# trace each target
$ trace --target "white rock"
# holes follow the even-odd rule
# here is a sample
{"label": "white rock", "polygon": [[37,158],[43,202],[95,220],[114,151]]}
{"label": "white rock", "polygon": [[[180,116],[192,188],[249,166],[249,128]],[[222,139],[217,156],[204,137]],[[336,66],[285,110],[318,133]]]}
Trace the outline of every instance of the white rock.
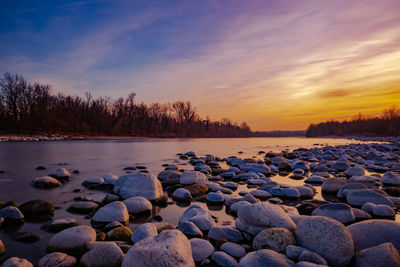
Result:
{"label": "white rock", "polygon": [[262,230],[262,228],[271,227],[282,227],[290,230],[294,230],[296,226],[292,220],[286,212],[280,207],[276,205],[269,203],[258,203],[243,207],[238,210],[238,216],[240,220],[241,227],[244,227],[244,229],[240,229],[247,232],[251,229],[254,235],[257,230]]}
{"label": "white rock", "polygon": [[86,245],[90,242],[96,241],[96,233],[94,229],[88,226],[76,226],[71,228],[66,229],[54,235],[49,241],[47,247],[48,251],[55,252],[64,252],[68,254],[77,255],[82,254],[86,249]]}
{"label": "white rock", "polygon": [[143,197],[139,196],[133,196],[135,197],[131,197],[123,201],[128,211],[128,213],[132,214],[136,214],[144,212],[152,211],[152,206],[151,202],[147,199]]}
{"label": "white rock", "polygon": [[205,210],[201,207],[197,205],[191,205],[182,215],[179,220],[179,224],[185,221],[188,221],[194,223],[199,229],[203,231],[207,231],[216,225],[215,222],[208,211]]}
{"label": "white rock", "polygon": [[122,198],[126,199],[133,196],[141,196],[146,198],[149,200],[155,200],[161,198],[163,194],[163,190],[160,181],[151,174],[147,173],[137,172],[139,173],[134,173],[126,175],[119,177],[115,184],[114,189],[114,193],[119,194]]}
{"label": "white rock", "polygon": [[109,223],[115,221],[125,224],[129,221],[129,214],[127,209],[124,203],[120,201],[115,201],[106,205],[98,210],[92,218],[93,223]]}
{"label": "white rock", "polygon": [[121,267],[150,267],[154,266],[175,267],[193,267],[195,266],[192,254],[191,246],[189,241],[183,233],[177,230],[164,230],[157,236],[144,239],[135,244],[127,253],[124,258]]}

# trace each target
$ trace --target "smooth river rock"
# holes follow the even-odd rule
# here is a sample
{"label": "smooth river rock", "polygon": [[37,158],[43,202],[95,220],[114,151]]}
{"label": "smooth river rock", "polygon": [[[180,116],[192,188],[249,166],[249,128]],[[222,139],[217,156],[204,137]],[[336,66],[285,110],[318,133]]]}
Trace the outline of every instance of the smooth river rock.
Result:
{"label": "smooth river rock", "polygon": [[106,242],[97,245],[92,249],[83,255],[80,261],[80,265],[83,267],[101,267],[105,266],[110,267],[117,267],[121,266],[124,255],[122,251],[119,246],[118,246],[113,242]]}
{"label": "smooth river rock", "polygon": [[184,185],[189,185],[201,182],[202,181],[207,181],[208,179],[206,175],[201,172],[197,171],[184,171],[180,177],[180,183]]}
{"label": "smooth river rock", "polygon": [[163,193],[162,185],[159,180],[150,173],[146,173],[138,172],[139,173],[134,173],[126,175],[119,177],[115,184],[114,189],[114,193],[119,194],[122,198],[126,199],[133,196],[141,196],[146,198],[151,201],[152,200],[156,200],[162,197]]}
{"label": "smooth river rock", "polygon": [[289,267],[289,265],[286,260],[285,257],[278,253],[272,250],[267,249],[264,249],[253,252],[250,252],[240,259],[239,266],[240,267]]}
{"label": "smooth river rock", "polygon": [[150,267],[154,266],[175,267],[194,267],[195,265],[192,255],[191,244],[185,235],[178,230],[164,230],[157,236],[144,239],[135,244],[126,254],[121,265],[123,267]]}
{"label": "smooth river rock", "polygon": [[135,214],[147,212],[151,212],[152,210],[152,206],[151,202],[147,199],[143,197],[139,196],[133,196],[135,197],[131,197],[123,201],[128,211],[128,213],[133,214]]}
{"label": "smooth river rock", "polygon": [[256,235],[253,241],[252,245],[255,250],[267,249],[271,249],[277,252],[282,253],[286,251],[287,246],[296,244],[296,240],[292,232],[285,228],[273,227],[274,228],[269,228],[262,231]]}
{"label": "smooth river rock", "polygon": [[398,252],[396,248],[390,243],[384,243],[377,246],[358,251],[355,256],[355,266],[360,267],[395,267],[400,266],[400,257]]}
{"label": "smooth river rock", "polygon": [[33,267],[32,263],[25,259],[23,259],[16,257],[11,257],[2,264],[2,267]]}
{"label": "smooth river rock", "polygon": [[203,239],[197,238],[191,238],[190,241],[192,252],[193,259],[198,262],[200,262],[205,259],[209,257],[214,251],[214,248],[212,244],[208,241]]}
{"label": "smooth river rock", "polygon": [[217,225],[216,224],[210,213],[198,205],[194,204],[196,205],[192,205],[187,209],[185,211],[180,218],[179,221],[180,224],[185,221],[188,221],[193,223],[202,231],[207,231],[213,227]]}
{"label": "smooth river rock", "polygon": [[393,203],[388,197],[369,189],[363,189],[359,190],[349,191],[347,195],[347,201],[350,205],[355,206],[362,207],[365,203],[370,202],[376,204],[382,204],[387,205],[391,207],[393,207]]}
{"label": "smooth river rock", "polygon": [[117,221],[123,224],[126,224],[129,220],[129,216],[128,211],[124,203],[120,201],[115,201],[106,205],[98,210],[92,218],[92,222],[95,224],[106,224],[115,221]]}
{"label": "smooth river rock", "polygon": [[400,223],[395,221],[375,219],[364,221],[357,223],[351,225],[347,227],[351,234],[354,242],[354,247],[356,251],[368,248],[389,242],[395,246],[398,251],[400,251]]}
{"label": "smooth river rock", "polygon": [[41,267],[72,267],[76,265],[76,258],[72,256],[70,256],[64,253],[58,252],[54,252],[49,254],[40,259],[38,266]]}
{"label": "smooth river rock", "polygon": [[48,251],[53,252],[63,252],[74,255],[79,255],[83,254],[86,250],[86,245],[90,242],[96,241],[96,233],[94,229],[88,226],[76,226],[71,228],[66,229],[54,235],[49,241],[47,247]]}
{"label": "smooth river rock", "polygon": [[331,265],[336,266],[342,266],[348,264],[351,260],[354,254],[354,247],[351,233],[349,231],[343,224],[331,218],[319,216],[310,216],[312,217],[305,218],[299,221],[295,233],[298,244],[302,247],[306,248],[319,254]]}
{"label": "smooth river rock", "polygon": [[312,216],[322,216],[329,217],[338,221],[344,224],[350,223],[355,221],[355,217],[352,209],[349,205],[342,203],[335,203],[331,204],[326,204],[321,206],[312,211]]}

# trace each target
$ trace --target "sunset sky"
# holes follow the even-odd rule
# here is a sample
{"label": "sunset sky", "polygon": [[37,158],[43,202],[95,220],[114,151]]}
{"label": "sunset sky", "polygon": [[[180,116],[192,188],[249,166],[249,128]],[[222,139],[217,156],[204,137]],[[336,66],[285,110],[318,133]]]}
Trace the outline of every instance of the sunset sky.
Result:
{"label": "sunset sky", "polygon": [[53,92],[62,92],[83,96],[88,90],[95,96],[125,97],[132,91],[136,92],[138,100],[146,103],[190,100],[202,117],[208,115],[213,119],[228,117],[238,123],[245,121],[255,130],[291,130],[306,129],[310,123],[331,119],[344,119],[360,113],[376,114],[393,104],[400,105],[400,0],[366,1],[337,0],[293,1],[278,0],[250,1],[197,1],[193,0],[163,1],[28,1],[0,0],[0,73],[8,72],[21,74],[29,80],[53,84]]}

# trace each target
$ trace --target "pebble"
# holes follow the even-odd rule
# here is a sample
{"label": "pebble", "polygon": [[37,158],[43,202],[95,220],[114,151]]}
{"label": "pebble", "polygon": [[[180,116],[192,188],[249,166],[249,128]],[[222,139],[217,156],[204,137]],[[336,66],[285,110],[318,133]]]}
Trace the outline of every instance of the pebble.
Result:
{"label": "pebble", "polygon": [[58,252],[54,252],[49,254],[48,254],[42,258],[40,260],[38,264],[39,267],[73,267],[75,266],[77,261],[75,257],[70,256],[64,253]]}
{"label": "pebble", "polygon": [[211,258],[218,266],[225,267],[237,267],[238,265],[237,261],[231,256],[226,253],[222,251],[218,251],[213,253],[212,252]]}
{"label": "pebble", "polygon": [[243,257],[246,253],[246,251],[243,246],[240,245],[232,242],[227,242],[223,244],[222,245],[220,248],[221,250],[234,257],[238,258]]}
{"label": "pebble", "polygon": [[193,259],[197,262],[200,262],[207,258],[214,252],[214,248],[212,244],[208,241],[203,239],[197,238],[194,238],[190,239],[190,244],[191,246]]}

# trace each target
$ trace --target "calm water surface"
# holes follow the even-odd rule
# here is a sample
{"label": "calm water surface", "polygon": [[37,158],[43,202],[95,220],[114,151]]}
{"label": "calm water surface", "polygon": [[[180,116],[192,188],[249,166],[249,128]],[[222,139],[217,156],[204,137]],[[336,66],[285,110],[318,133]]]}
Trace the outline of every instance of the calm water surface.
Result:
{"label": "calm water surface", "polygon": [[[85,189],[80,183],[85,179],[111,173],[119,176],[124,174],[123,168],[129,166],[144,165],[152,174],[156,175],[163,170],[162,164],[167,163],[180,164],[183,169],[194,169],[187,161],[179,160],[175,153],[194,151],[199,157],[208,154],[223,157],[233,156],[244,157],[260,157],[256,155],[259,150],[279,152],[286,149],[291,150],[301,147],[309,148],[317,145],[340,145],[355,142],[347,139],[297,138],[215,138],[211,139],[143,139],[121,140],[89,140],[42,142],[18,142],[0,143],[0,170],[5,172],[0,174],[0,201],[6,202],[12,200],[21,203],[25,201],[39,198],[52,202],[55,206],[61,208],[55,211],[55,218],[63,218],[70,217],[78,219],[83,224],[89,224],[88,220],[82,215],[71,214],[66,210],[76,197],[83,196],[92,198],[100,202],[106,193],[99,191]],[[25,258],[35,263],[46,254],[46,243],[52,235],[41,230],[42,223],[32,223],[26,222],[22,226],[11,229],[1,229],[0,238],[5,244],[7,251],[3,257],[16,256]],[[60,167],[65,167],[71,172],[77,169],[81,173],[72,175],[70,182],[58,188],[46,190],[34,189],[30,184],[33,178],[47,175],[51,171]],[[180,216],[187,207],[168,205],[165,209],[155,208],[154,213],[158,213],[163,217],[163,221],[177,225]],[[32,244],[26,244],[14,241],[9,236],[11,231],[26,231],[35,233],[43,236],[41,240]],[[234,218],[226,214],[224,206],[217,208],[210,208],[211,213],[219,218],[218,224],[234,224]],[[298,181],[276,175],[273,179],[282,183],[297,185],[303,184],[302,180]],[[152,221],[151,217],[137,219],[129,225],[132,229],[145,221]],[[34,169],[40,165],[46,166],[47,170],[39,171]],[[73,193],[73,189],[82,189],[80,193]],[[197,204],[207,207],[206,203]],[[237,154],[240,150],[243,154]],[[246,189],[245,185],[240,189]]]}

